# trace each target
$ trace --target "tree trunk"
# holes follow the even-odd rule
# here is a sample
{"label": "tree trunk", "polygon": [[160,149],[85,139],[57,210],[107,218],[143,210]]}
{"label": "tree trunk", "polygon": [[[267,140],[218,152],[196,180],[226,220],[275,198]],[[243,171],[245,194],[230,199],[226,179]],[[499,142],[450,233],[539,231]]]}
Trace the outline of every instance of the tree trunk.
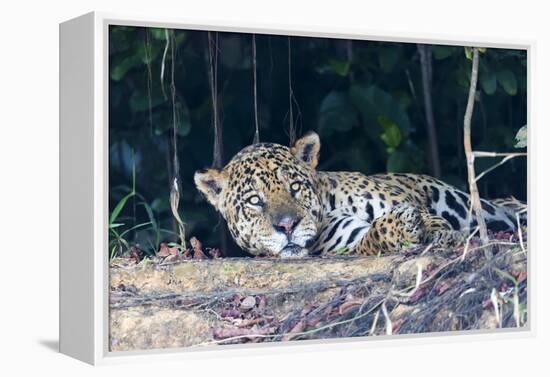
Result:
{"label": "tree trunk", "polygon": [[432,82],[432,63],[431,46],[419,44],[417,46],[419,52],[421,65],[422,81],[424,102],[424,106],[426,121],[426,127],[428,135],[429,144],[430,162],[429,160],[432,175],[438,178],[441,176],[441,171],[438,147],[437,134],[433,111],[433,106],[431,90]]}

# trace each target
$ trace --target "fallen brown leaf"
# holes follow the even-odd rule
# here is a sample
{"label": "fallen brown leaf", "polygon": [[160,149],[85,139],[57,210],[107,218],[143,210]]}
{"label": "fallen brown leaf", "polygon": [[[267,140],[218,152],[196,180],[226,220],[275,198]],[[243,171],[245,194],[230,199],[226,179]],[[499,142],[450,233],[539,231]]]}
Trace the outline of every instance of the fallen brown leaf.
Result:
{"label": "fallen brown leaf", "polygon": [[170,255],[171,254],[170,249],[166,243],[161,243],[160,246],[159,250],[157,251],[156,255],[160,257],[166,257]]}
{"label": "fallen brown leaf", "polygon": [[351,299],[341,304],[338,310],[339,314],[342,315],[357,307],[362,305],[363,301],[359,299]]}
{"label": "fallen brown leaf", "polygon": [[290,340],[296,336],[297,335],[294,334],[303,332],[306,326],[306,320],[304,319],[299,320],[288,333],[283,336],[282,340]]}

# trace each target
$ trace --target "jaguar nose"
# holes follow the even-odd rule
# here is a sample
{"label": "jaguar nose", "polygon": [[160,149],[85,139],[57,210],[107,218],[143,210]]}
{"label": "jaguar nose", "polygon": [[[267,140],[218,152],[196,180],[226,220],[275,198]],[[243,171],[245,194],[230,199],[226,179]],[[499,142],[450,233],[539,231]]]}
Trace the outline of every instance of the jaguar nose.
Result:
{"label": "jaguar nose", "polygon": [[280,217],[273,225],[273,226],[277,231],[285,234],[289,237],[293,232],[298,224],[301,220],[301,218],[292,217],[292,216],[285,215],[285,216]]}

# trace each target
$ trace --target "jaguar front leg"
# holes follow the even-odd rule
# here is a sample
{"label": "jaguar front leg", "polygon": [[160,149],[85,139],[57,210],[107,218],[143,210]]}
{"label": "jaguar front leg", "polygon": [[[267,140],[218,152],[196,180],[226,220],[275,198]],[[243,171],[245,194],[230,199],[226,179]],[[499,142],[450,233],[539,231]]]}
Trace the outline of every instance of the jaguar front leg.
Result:
{"label": "jaguar front leg", "polygon": [[464,238],[460,232],[454,230],[449,222],[443,218],[429,213],[416,207],[407,205],[403,205],[395,207],[388,213],[376,219],[372,224],[369,230],[360,243],[357,248],[358,253],[370,255],[378,255],[393,252],[399,252],[408,248],[425,244],[432,244],[435,248],[446,247],[454,247],[461,243]]}
{"label": "jaguar front leg", "polygon": [[453,229],[452,225],[447,220],[442,217],[423,212],[422,216],[424,224],[426,225],[426,233],[425,238],[423,241],[424,244],[432,244],[434,248],[454,248],[465,242],[466,238],[465,234],[457,230]]}

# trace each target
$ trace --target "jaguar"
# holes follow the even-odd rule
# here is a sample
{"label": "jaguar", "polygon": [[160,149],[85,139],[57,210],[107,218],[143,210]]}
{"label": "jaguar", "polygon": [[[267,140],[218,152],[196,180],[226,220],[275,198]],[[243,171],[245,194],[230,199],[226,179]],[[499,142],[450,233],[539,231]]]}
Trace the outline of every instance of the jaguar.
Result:
{"label": "jaguar", "polygon": [[[239,246],[251,254],[285,258],[334,253],[348,253],[374,255],[405,250],[410,247],[432,244],[436,248],[455,247],[464,241],[466,234],[477,227],[477,221],[471,213],[469,195],[459,189],[427,175],[396,173],[365,175],[361,173],[342,171],[334,172],[317,170],[321,145],[319,136],[314,132],[309,132],[289,147],[273,143],[259,143],[248,146],[235,155],[223,169],[210,168],[197,171],[193,177],[197,188],[226,221],[231,235]],[[524,205],[500,199],[493,201],[481,199],[482,213],[489,230],[515,230],[517,222],[516,214]]]}

